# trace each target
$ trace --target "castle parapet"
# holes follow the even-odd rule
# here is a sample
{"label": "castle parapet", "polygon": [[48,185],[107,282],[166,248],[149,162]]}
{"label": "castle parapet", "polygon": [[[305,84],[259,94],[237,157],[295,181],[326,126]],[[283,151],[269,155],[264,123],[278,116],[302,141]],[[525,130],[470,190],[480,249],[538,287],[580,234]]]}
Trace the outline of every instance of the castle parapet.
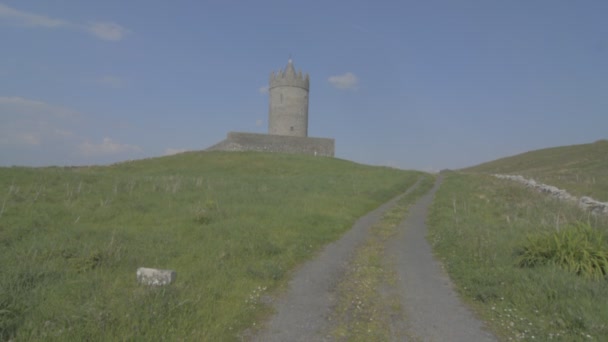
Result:
{"label": "castle parapet", "polygon": [[208,148],[207,151],[246,151],[269,152],[281,153],[304,154],[317,156],[334,157],[335,145],[334,139],[325,138],[305,137],[271,135],[254,133],[234,132],[229,132],[226,139],[215,145]]}
{"label": "castle parapet", "polygon": [[309,75],[307,74],[303,75],[301,69],[297,74],[290,58],[287,66],[284,70],[280,70],[276,73],[273,71],[270,76],[269,88],[271,89],[275,87],[284,86],[289,86],[302,88],[309,91]]}

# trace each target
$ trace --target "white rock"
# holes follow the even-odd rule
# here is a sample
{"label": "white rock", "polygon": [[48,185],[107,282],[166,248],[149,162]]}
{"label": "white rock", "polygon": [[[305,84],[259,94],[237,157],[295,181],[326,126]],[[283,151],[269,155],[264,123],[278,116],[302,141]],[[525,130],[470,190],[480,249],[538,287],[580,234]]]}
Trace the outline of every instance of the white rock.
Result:
{"label": "white rock", "polygon": [[585,196],[581,197],[580,199],[570,194],[565,190],[557,188],[557,187],[537,182],[532,179],[526,179],[520,175],[505,175],[495,174],[494,177],[516,181],[523,184],[527,187],[533,188],[540,192],[548,193],[551,196],[558,199],[574,202],[578,202],[579,207],[589,211],[594,214],[601,214],[608,215],[608,202],[600,202],[589,197]]}
{"label": "white rock", "polygon": [[176,272],[172,270],[167,270],[139,267],[136,272],[138,283],[145,285],[158,286],[162,286],[170,284],[175,281],[176,277]]}

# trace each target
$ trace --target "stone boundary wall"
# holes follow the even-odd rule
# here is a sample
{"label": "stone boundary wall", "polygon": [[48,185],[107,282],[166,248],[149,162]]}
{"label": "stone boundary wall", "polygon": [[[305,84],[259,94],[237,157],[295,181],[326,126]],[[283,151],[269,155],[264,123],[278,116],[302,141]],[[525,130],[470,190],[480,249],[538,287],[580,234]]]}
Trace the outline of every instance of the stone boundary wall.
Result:
{"label": "stone boundary wall", "polygon": [[334,139],[273,135],[253,133],[235,132],[229,132],[226,139],[215,145],[208,148],[207,151],[248,151],[271,152],[288,153],[305,154],[334,157],[335,144]]}
{"label": "stone boundary wall", "polygon": [[506,179],[518,182],[528,187],[540,192],[549,194],[550,196],[560,200],[563,200],[575,203],[581,208],[589,211],[593,214],[597,214],[608,215],[608,202],[601,202],[593,199],[593,198],[585,196],[578,198],[570,194],[565,190],[557,188],[557,187],[537,182],[532,179],[527,179],[520,175],[508,175],[494,174],[495,177],[502,179]]}

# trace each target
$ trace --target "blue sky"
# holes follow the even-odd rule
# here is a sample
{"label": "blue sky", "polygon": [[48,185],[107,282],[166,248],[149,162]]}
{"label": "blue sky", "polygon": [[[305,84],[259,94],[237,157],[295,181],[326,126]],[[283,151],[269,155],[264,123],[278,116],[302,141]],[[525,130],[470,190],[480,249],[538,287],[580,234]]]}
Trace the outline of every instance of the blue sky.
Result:
{"label": "blue sky", "polygon": [[33,166],[99,164],[165,155],[185,150],[201,150],[223,139],[228,131],[267,132],[268,95],[265,91],[270,72],[284,68],[290,55],[297,69],[310,73],[309,136],[336,138],[336,156],[362,163],[425,170],[459,168],[534,149],[591,142],[608,136],[608,1],[517,0],[505,1],[474,0],[376,1],[187,1],[117,0],[89,1],[63,0],[48,1],[0,0],[0,166],[21,165]]}

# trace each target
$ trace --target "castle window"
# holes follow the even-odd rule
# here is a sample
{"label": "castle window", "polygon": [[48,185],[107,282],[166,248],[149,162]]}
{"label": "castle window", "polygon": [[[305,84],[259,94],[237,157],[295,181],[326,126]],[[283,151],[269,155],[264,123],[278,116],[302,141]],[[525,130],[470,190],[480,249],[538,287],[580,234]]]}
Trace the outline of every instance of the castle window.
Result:
{"label": "castle window", "polygon": [[280,103],[283,103],[283,94],[280,94]]}
{"label": "castle window", "polygon": [[294,127],[292,125],[290,128],[290,131],[294,131]]}

